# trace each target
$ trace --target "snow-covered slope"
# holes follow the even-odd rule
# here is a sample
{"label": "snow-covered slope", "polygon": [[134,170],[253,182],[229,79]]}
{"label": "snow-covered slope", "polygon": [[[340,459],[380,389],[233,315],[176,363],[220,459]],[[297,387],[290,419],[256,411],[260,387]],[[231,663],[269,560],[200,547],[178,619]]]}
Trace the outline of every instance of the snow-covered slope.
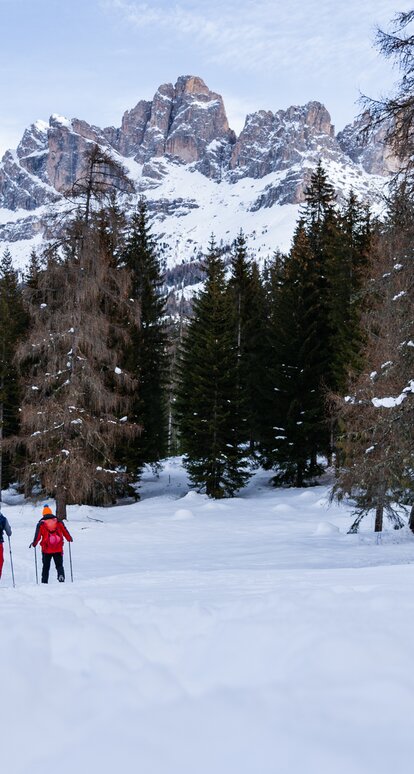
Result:
{"label": "snow-covered slope", "polygon": [[245,126],[238,138],[229,127],[222,98],[212,91],[197,76],[181,76],[175,85],[165,84],[158,89],[152,101],[141,101],[123,116],[120,127],[100,129],[81,120],[52,115],[48,123],[39,120],[26,130],[17,149],[6,153],[0,165],[0,245],[8,246],[20,266],[26,264],[32,247],[36,247],[54,231],[46,214],[62,207],[63,196],[83,173],[85,151],[97,142],[125,166],[136,186],[136,193],[125,201],[127,211],[133,211],[138,195],[145,194],[169,265],[191,260],[206,247],[212,233],[225,245],[231,243],[242,227],[260,260],[278,249],[286,250],[289,246],[299,207],[312,172],[321,158],[340,200],[352,189],[365,201],[376,202],[395,164],[379,133],[361,147],[361,130],[365,122],[355,122],[336,137],[327,108],[317,102],[274,112],[262,110],[247,116]]}
{"label": "snow-covered slope", "polygon": [[35,586],[34,552],[28,548],[40,510],[11,497],[3,508],[14,529],[12,540],[17,588],[12,588],[7,552],[4,575],[0,584],[2,688],[2,769],[9,774],[38,774],[57,768],[61,774],[132,772],[158,774],[382,774],[411,772],[414,689],[411,676],[414,606],[411,588],[414,581],[413,537],[407,530],[386,532],[378,543],[368,526],[361,536],[348,535],[350,508],[329,507],[326,485],[304,490],[273,490],[267,485],[268,474],[259,473],[239,498],[215,502],[189,490],[179,460],[171,460],[158,480],[147,474],[140,503],[105,509],[71,507],[68,526],[73,535],[74,583],[58,584],[53,572],[49,586]]}

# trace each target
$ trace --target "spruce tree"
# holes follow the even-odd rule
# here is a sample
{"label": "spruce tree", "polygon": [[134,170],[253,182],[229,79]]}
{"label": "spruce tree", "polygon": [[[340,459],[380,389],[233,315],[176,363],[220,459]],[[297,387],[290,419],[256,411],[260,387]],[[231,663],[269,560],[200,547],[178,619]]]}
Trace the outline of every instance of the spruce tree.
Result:
{"label": "spruce tree", "polygon": [[245,326],[246,345],[244,355],[245,387],[247,403],[247,419],[248,437],[251,453],[259,452],[262,435],[265,387],[267,373],[269,368],[268,327],[266,299],[264,286],[257,263],[253,261],[250,268],[250,280],[248,288],[248,311]]}
{"label": "spruce tree", "polygon": [[23,305],[21,287],[18,280],[18,273],[13,267],[10,251],[6,250],[3,255],[0,264],[0,467],[0,487],[6,487],[12,482],[12,467],[9,453],[3,450],[2,438],[6,439],[18,432],[19,420],[20,390],[18,374],[14,360],[15,355],[18,344],[27,329],[28,321]]}
{"label": "spruce tree", "polygon": [[145,462],[156,466],[167,455],[168,447],[167,397],[168,383],[168,340],[165,319],[165,308],[166,300],[162,266],[148,220],[148,213],[145,198],[140,198],[137,211],[132,217],[123,259],[131,274],[132,281],[131,296],[140,307],[140,325],[131,329],[131,340],[125,356],[126,367],[136,380],[137,387],[132,406],[132,414],[142,427],[142,433],[125,452],[124,459],[131,470],[137,474]]}
{"label": "spruce tree", "polygon": [[225,280],[224,264],[212,239],[206,259],[206,277],[204,289],[194,301],[193,315],[184,337],[178,366],[179,380],[176,404],[177,419],[182,450],[185,456],[185,464],[194,485],[203,488],[210,497],[219,498],[232,495],[243,486],[249,476],[240,425],[240,403],[238,354],[235,344],[234,318],[231,311]]}
{"label": "spruce tree", "polygon": [[374,233],[370,209],[359,202],[352,189],[339,218],[339,232],[338,245],[331,269],[332,303],[332,320],[335,337],[333,351],[333,373],[335,377],[332,387],[339,392],[345,389],[351,371],[356,371],[361,365],[361,352],[363,344],[361,321],[363,295],[361,292],[369,263]]}
{"label": "spruce tree", "polygon": [[[330,389],[336,381],[334,352],[336,345],[335,338],[337,334],[336,319],[336,308],[338,304],[335,288],[337,261],[340,242],[339,224],[335,204],[335,192],[320,161],[305,192],[306,202],[302,212],[306,235],[312,255],[306,281],[312,283],[311,291],[313,300],[313,320],[315,345],[312,354],[314,368],[318,371],[320,400],[324,402],[324,389]],[[327,442],[321,438],[319,446],[321,450],[327,451]],[[324,433],[321,425],[320,432]]]}
{"label": "spruce tree", "polygon": [[266,325],[265,294],[257,264],[248,258],[247,245],[243,232],[241,230],[235,241],[230,267],[231,273],[228,285],[228,292],[238,366],[237,383],[239,394],[238,404],[240,413],[239,418],[240,438],[249,444],[250,451],[254,452],[260,440],[263,390],[267,367],[266,356]]}
{"label": "spruce tree", "polygon": [[271,390],[272,394],[269,415],[269,434],[262,448],[264,466],[277,468],[273,480],[275,484],[302,486],[321,472],[316,460],[320,438],[320,427],[324,421],[324,412],[320,394],[321,369],[320,364],[317,313],[318,301],[317,278],[315,274],[316,267],[304,224],[300,223],[295,234],[292,249],[278,275],[277,302],[274,311],[273,365]]}

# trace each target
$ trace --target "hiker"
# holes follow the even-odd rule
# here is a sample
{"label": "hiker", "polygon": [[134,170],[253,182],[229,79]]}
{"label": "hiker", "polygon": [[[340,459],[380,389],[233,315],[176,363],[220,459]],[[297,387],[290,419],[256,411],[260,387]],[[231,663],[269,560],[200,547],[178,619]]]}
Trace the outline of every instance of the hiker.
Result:
{"label": "hiker", "polygon": [[9,523],[5,516],[0,512],[0,579],[1,579],[4,561],[4,548],[3,544],[4,542],[4,538],[3,533],[6,532],[6,534],[9,538],[12,534],[12,531]]}
{"label": "hiker", "polygon": [[63,564],[63,552],[64,538],[69,542],[73,542],[72,537],[62,522],[57,519],[48,505],[44,505],[42,514],[42,518],[37,524],[33,541],[29,547],[35,547],[41,540],[42,560],[42,583],[48,583],[49,573],[52,557],[56,566],[58,582],[65,582],[65,574]]}

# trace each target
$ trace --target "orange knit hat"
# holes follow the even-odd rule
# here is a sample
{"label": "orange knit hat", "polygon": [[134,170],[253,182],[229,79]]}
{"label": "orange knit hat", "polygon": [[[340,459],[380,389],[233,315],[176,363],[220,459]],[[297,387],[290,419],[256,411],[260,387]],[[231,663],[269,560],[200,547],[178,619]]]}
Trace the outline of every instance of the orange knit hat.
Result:
{"label": "orange knit hat", "polygon": [[53,516],[53,512],[52,511],[48,505],[44,505],[42,515],[43,517],[48,516]]}

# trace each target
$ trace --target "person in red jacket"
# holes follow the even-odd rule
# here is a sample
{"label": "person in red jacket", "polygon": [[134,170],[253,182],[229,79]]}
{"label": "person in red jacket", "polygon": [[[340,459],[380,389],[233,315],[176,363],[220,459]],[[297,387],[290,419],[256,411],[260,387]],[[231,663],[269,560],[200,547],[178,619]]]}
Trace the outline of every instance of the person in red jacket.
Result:
{"label": "person in red jacket", "polygon": [[58,581],[65,582],[65,575],[63,563],[63,553],[64,537],[69,543],[74,541],[63,523],[56,518],[47,504],[43,508],[42,518],[37,524],[33,541],[29,547],[35,547],[41,541],[42,559],[42,583],[48,583],[50,568],[52,557],[56,566]]}

